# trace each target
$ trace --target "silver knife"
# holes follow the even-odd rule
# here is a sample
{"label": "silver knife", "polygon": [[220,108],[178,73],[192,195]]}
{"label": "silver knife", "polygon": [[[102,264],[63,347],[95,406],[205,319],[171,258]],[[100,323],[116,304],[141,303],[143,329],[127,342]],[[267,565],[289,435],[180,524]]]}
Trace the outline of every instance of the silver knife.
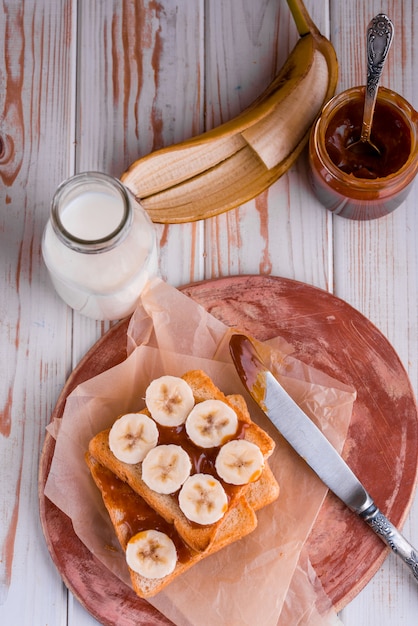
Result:
{"label": "silver knife", "polygon": [[370,495],[343,459],[318,428],[287,393],[263,362],[254,345],[246,335],[234,334],[230,340],[230,352],[238,373],[247,390],[277,429],[296,451],[314,471],[331,491],[339,497],[350,509],[358,514],[387,545],[404,561],[418,582],[418,552],[403,536],[378,508]]}

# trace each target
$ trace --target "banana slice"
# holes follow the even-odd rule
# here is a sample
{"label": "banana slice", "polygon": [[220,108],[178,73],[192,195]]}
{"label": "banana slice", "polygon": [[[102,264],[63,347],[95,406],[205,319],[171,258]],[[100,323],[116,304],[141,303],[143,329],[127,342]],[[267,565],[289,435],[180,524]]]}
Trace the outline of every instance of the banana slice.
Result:
{"label": "banana slice", "polygon": [[176,566],[177,560],[177,554],[175,546],[170,537],[164,533],[156,530],[146,530],[140,532],[132,537],[127,544],[126,553],[126,560],[129,567],[140,575],[150,579],[160,579],[172,573]]}
{"label": "banana slice", "polygon": [[152,381],[146,390],[145,403],[153,418],[159,425],[176,427],[183,424],[195,403],[193,393],[191,388],[182,378],[166,375]]}
{"label": "banana slice", "polygon": [[236,413],[230,406],[219,400],[211,399],[196,404],[187,418],[185,425],[186,431],[190,439],[198,446],[204,448],[209,448],[221,445],[230,437],[234,436],[238,427],[238,419]]}
{"label": "banana slice", "polygon": [[215,467],[217,472],[221,479],[230,484],[241,485],[256,481],[260,476],[264,468],[264,459],[261,450],[256,444],[242,439],[229,441],[220,449],[215,462]]}
{"label": "banana slice", "polygon": [[150,450],[157,445],[159,434],[158,429],[154,421],[146,415],[139,413],[130,413],[122,416],[115,421],[109,433],[109,446],[112,452],[117,459],[125,463],[134,464],[142,461]]}
{"label": "banana slice", "polygon": [[228,504],[227,496],[223,487],[219,481],[211,475],[199,473],[191,476],[184,483],[179,493],[179,504],[180,508],[186,517],[191,521],[201,525],[211,524],[221,519],[227,510]]}
{"label": "banana slice", "polygon": [[190,475],[192,465],[189,455],[181,446],[173,444],[158,445],[149,451],[142,463],[142,478],[149,488],[158,493],[163,494],[172,494],[178,490]]}

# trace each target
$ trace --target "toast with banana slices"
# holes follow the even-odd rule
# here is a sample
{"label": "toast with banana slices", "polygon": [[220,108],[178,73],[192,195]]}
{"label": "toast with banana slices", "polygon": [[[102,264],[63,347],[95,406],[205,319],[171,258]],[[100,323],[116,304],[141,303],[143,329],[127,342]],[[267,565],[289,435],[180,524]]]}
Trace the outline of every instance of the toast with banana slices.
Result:
{"label": "toast with banana slices", "polygon": [[152,382],[147,389],[145,409],[138,413],[119,416],[112,427],[99,433],[90,441],[89,452],[97,461],[124,482],[167,522],[172,525],[185,543],[197,552],[207,551],[219,542],[228,525],[234,525],[234,519],[245,535],[237,508],[250,504],[253,511],[262,508],[278,497],[279,487],[266,461],[274,449],[274,442],[267,433],[252,421],[244,399],[238,395],[225,396],[202,370],[193,370],[180,377],[164,376]]}
{"label": "toast with banana slices", "polygon": [[[144,598],[152,597],[162,590],[178,576],[207,556],[250,533],[256,526],[257,522],[254,511],[244,499],[236,506],[227,523],[222,524],[216,540],[208,551],[202,552],[194,550],[183,541],[173,526],[162,518],[136,493],[130,487],[88,453],[86,453],[86,461],[95,482],[100,491],[120,545],[126,554],[130,540],[142,534],[146,548],[142,547],[142,552],[136,555],[135,570],[128,565],[132,586],[137,595]],[[156,530],[167,536],[169,541],[152,532]],[[175,554],[168,548],[174,543]],[[151,565],[147,567],[145,561],[151,559]],[[146,574],[140,573],[143,566]]]}

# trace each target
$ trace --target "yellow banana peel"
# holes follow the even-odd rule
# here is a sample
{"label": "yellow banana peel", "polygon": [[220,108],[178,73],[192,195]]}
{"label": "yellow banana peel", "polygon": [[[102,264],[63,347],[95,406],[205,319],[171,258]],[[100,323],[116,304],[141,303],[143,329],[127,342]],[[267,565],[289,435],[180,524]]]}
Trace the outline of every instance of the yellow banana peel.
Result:
{"label": "yellow banana peel", "polygon": [[151,153],[133,163],[120,178],[139,200],[154,222],[165,223],[179,223],[204,219],[234,208],[257,196],[287,171],[298,157],[306,144],[311,126],[325,104],[335,92],[338,74],[338,64],[334,49],[330,41],[321,35],[301,0],[288,0],[300,37],[278,75],[261,95],[243,112],[228,122],[186,141]]}

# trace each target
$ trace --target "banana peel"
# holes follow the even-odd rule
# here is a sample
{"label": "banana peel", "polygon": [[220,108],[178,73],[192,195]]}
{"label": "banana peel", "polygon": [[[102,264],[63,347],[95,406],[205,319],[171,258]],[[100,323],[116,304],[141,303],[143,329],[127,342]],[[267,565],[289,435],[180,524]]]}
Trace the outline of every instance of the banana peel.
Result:
{"label": "banana peel", "polygon": [[338,75],[338,63],[333,45],[319,31],[307,12],[302,0],[287,0],[300,37],[278,75],[261,95],[239,115],[224,124],[188,140],[153,152],[134,162],[120,178],[138,199],[153,221],[159,223],[180,223],[209,218],[236,207],[254,198],[282,176],[296,160],[307,143],[311,127],[324,105],[335,92]]}

